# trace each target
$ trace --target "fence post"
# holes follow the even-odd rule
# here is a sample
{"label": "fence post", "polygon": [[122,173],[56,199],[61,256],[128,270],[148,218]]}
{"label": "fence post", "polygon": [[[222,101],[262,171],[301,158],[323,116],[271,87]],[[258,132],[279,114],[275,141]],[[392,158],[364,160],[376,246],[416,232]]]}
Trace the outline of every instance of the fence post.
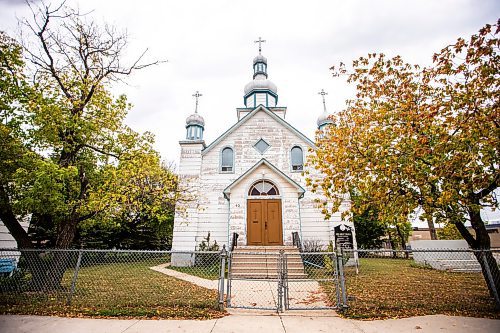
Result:
{"label": "fence post", "polygon": [[227,251],[226,250],[225,245],[224,245],[220,253],[220,275],[219,279],[218,298],[218,305],[220,310],[224,310],[224,293],[225,267],[225,263],[227,255]]}
{"label": "fence post", "polygon": [[79,271],[81,263],[82,254],[82,250],[79,250],[76,264],[74,274],[72,280],[70,291],[67,298],[67,305],[70,305],[71,303],[72,297],[74,293],[76,287],[76,283],[78,276]]}
{"label": "fence post", "polygon": [[228,274],[227,282],[226,301],[226,307],[231,307],[231,284],[232,280],[231,276],[232,256],[232,251],[230,251],[227,256]]}
{"label": "fence post", "polygon": [[342,297],[342,308],[346,308],[347,306],[347,298],[345,284],[345,280],[343,268],[343,253],[341,248],[340,245],[337,249],[337,265],[339,274],[341,291]]}
{"label": "fence post", "polygon": [[283,312],[283,276],[284,272],[283,265],[284,250],[279,250],[279,254],[277,262],[278,266],[278,298],[277,311],[279,312]]}
{"label": "fence post", "polygon": [[334,253],[330,253],[331,263],[334,276],[335,280],[336,300],[337,308],[341,309],[340,304],[341,306],[340,293],[340,281],[338,269],[338,259],[336,254]]}
{"label": "fence post", "polygon": [[283,290],[284,308],[285,310],[289,310],[289,298],[288,279],[288,267],[287,254],[283,253]]}
{"label": "fence post", "polygon": [[495,283],[490,269],[489,264],[486,258],[485,251],[481,249],[481,257],[483,261],[486,272],[486,275],[489,281],[488,280],[490,286],[492,286],[491,290],[493,291],[495,301],[497,310],[500,309],[500,299],[499,295],[495,286]]}

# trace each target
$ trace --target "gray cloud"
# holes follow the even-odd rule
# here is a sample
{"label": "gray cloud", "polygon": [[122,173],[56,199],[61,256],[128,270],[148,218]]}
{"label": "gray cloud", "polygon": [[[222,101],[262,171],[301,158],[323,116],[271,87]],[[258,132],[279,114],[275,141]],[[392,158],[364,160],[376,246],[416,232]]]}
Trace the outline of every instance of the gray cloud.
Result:
{"label": "gray cloud", "polygon": [[[214,139],[236,121],[235,108],[243,105],[243,87],[252,77],[252,59],[258,53],[254,40],[260,36],[268,41],[263,46],[263,53],[269,61],[269,78],[278,85],[279,105],[288,107],[287,120],[311,138],[314,134],[316,118],[322,110],[321,100],[317,94],[322,88],[329,92],[326,105],[331,112],[343,108],[345,99],[351,97],[353,89],[340,78],[332,78],[328,67],[340,61],[347,62],[369,52],[383,52],[389,55],[401,54],[407,61],[423,64],[430,62],[433,53],[461,36],[467,37],[485,24],[495,22],[500,12],[500,2],[496,0],[382,0],[374,1],[314,0],[309,2],[282,0],[253,0],[250,7],[249,2],[224,0],[200,1],[151,1],[141,5],[134,1],[111,0],[68,0],[68,6],[79,6],[82,12],[93,10],[91,17],[128,30],[130,37],[127,59],[132,59],[148,47],[150,59],[169,59],[167,64],[135,73],[128,79],[129,85],[120,85],[113,88],[115,93],[125,93],[134,106],[126,122],[138,131],[150,130],[157,138],[156,147],[166,160],[178,161],[178,143],[185,135],[185,119],[194,109],[194,101],[191,96],[197,89],[203,93],[200,103],[200,112],[206,121],[205,136],[207,143]],[[15,16],[29,15],[22,5],[24,0],[0,0],[0,29],[15,29],[16,23]]]}

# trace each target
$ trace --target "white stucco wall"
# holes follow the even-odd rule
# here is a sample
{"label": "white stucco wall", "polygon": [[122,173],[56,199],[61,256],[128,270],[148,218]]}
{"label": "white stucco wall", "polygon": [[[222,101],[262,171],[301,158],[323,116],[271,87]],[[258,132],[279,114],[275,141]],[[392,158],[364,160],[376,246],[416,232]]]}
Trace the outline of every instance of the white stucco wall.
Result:
{"label": "white stucco wall", "polygon": [[[179,168],[180,173],[190,172],[191,182],[199,184],[196,205],[191,205],[186,217],[175,217],[173,249],[193,250],[210,232],[212,240],[216,240],[220,244],[227,244],[231,233],[236,231],[239,235],[239,245],[246,245],[246,203],[250,186],[255,182],[264,178],[274,183],[279,189],[282,202],[283,238],[285,244],[291,245],[291,233],[295,231],[299,232],[302,240],[318,240],[326,246],[333,237],[333,227],[342,222],[340,213],[333,215],[330,221],[325,221],[320,209],[314,201],[318,196],[307,189],[304,177],[301,172],[291,172],[290,153],[292,147],[299,146],[304,151],[304,164],[311,144],[305,139],[269,114],[267,110],[263,109],[243,118],[240,125],[220,141],[201,152],[198,157],[182,153]],[[232,189],[228,200],[224,197],[223,190],[247,171],[263,158],[307,191],[300,199],[297,188],[282,176],[265,165],[260,166],[242,180]],[[220,154],[224,147],[231,147],[234,152],[234,173],[220,173]],[[270,146],[262,155],[253,146],[262,137]],[[192,173],[199,166],[199,177]],[[187,149],[185,144],[181,144],[181,150]],[[350,208],[347,201],[343,209]],[[196,236],[192,238],[196,228]],[[192,166],[187,168],[184,164]]]}

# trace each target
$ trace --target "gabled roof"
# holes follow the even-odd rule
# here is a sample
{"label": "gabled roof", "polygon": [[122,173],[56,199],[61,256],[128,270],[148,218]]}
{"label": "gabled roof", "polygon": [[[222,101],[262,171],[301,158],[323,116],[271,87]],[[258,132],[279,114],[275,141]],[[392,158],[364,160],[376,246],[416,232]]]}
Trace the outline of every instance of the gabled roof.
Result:
{"label": "gabled roof", "polygon": [[249,175],[260,166],[264,164],[290,184],[298,190],[296,191],[300,194],[299,197],[300,199],[304,195],[305,191],[303,187],[296,182],[264,158],[263,158],[235,180],[223,190],[224,195],[227,200],[231,192],[231,189],[239,183]]}
{"label": "gabled roof", "polygon": [[230,134],[233,132],[250,119],[257,113],[261,111],[266,113],[272,118],[298,136],[306,142],[311,148],[315,148],[315,143],[283,119],[267,108],[262,105],[258,105],[253,111],[246,115],[242,118],[225,132],[214,141],[207,146],[203,151],[202,149],[202,155],[207,153],[214,147]]}

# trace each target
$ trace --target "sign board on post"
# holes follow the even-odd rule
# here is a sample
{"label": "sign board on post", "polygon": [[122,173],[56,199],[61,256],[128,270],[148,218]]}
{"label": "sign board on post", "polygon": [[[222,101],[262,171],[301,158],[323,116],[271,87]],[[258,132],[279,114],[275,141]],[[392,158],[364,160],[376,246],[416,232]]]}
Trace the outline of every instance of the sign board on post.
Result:
{"label": "sign board on post", "polygon": [[342,225],[337,226],[334,228],[335,238],[335,248],[349,249],[349,250],[353,249],[353,237],[352,228],[344,224],[340,224]]}

